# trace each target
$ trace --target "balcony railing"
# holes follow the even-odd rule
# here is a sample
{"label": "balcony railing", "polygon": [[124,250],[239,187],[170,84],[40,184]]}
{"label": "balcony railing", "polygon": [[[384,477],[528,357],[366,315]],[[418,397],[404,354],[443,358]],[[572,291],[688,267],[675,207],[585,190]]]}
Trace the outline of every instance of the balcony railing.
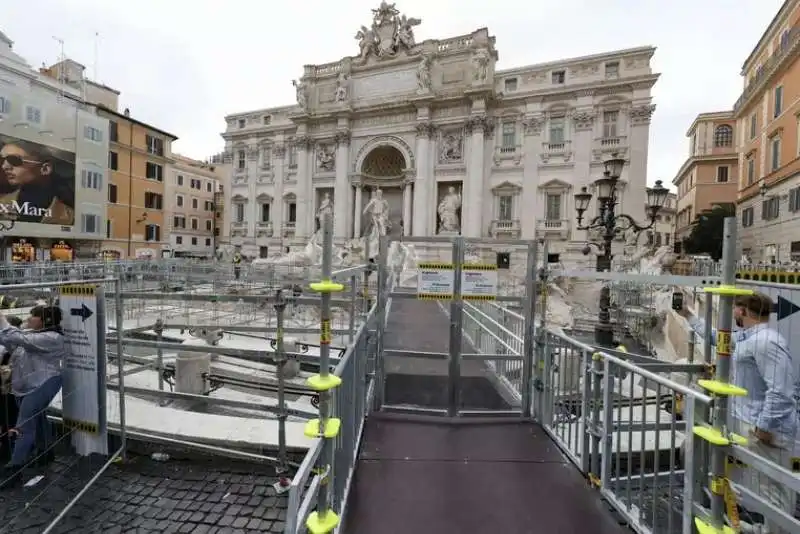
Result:
{"label": "balcony railing", "polygon": [[627,136],[615,136],[613,137],[605,137],[597,139],[596,143],[600,145],[601,148],[611,148],[622,147],[627,146]]}
{"label": "balcony railing", "polygon": [[521,231],[520,221],[517,219],[498,219],[492,221],[490,232],[492,237],[498,237],[502,235],[508,235],[518,239]]}
{"label": "balcony railing", "polygon": [[543,142],[543,152],[549,154],[561,154],[565,153],[569,151],[571,142],[566,140],[559,142]]}
{"label": "balcony railing", "polygon": [[273,233],[273,223],[270,221],[258,221],[256,229],[257,234],[268,237],[272,237]]}
{"label": "balcony railing", "polygon": [[775,71],[782,61],[795,51],[796,46],[800,38],[800,26],[796,26],[791,29],[786,37],[781,39],[778,49],[771,55],[769,59],[760,66],[734,105],[734,112],[738,112],[743,105],[755,94],[761,89],[763,84]]}
{"label": "balcony railing", "polygon": [[554,219],[541,219],[537,220],[536,231],[538,235],[558,236],[562,238],[567,238],[570,230],[570,220]]}

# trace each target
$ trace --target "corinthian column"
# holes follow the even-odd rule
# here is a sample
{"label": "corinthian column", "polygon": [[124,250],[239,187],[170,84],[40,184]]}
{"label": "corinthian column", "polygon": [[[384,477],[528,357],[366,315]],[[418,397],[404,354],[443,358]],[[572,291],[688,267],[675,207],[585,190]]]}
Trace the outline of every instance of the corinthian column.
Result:
{"label": "corinthian column", "polygon": [[276,161],[274,166],[275,196],[272,206],[271,218],[273,225],[273,236],[281,236],[283,231],[284,217],[283,211],[284,203],[284,193],[285,171],[284,159],[286,154],[286,148],[283,144],[274,146],[272,153]]}
{"label": "corinthian column", "polygon": [[403,235],[407,236],[411,235],[413,221],[412,210],[412,182],[406,179],[403,183]]}
{"label": "corinthian column", "polygon": [[361,222],[363,205],[362,192],[363,188],[361,183],[357,183],[355,190],[355,204],[353,212],[354,220],[354,235],[353,237],[357,238],[361,237]]}
{"label": "corinthian column", "polygon": [[463,189],[462,228],[462,235],[469,237],[481,237],[483,225],[483,193],[484,171],[484,133],[488,126],[487,119],[484,115],[475,115],[468,120],[466,128],[470,141],[470,151],[466,182]]}
{"label": "corinthian column", "polygon": [[350,131],[340,131],[335,134],[336,149],[335,168],[334,201],[334,238],[338,240],[344,240],[347,236],[350,226],[351,216],[352,212],[351,199],[351,193],[348,175],[349,163]]}
{"label": "corinthian column", "polygon": [[432,233],[429,225],[431,206],[429,191],[433,190],[431,183],[434,177],[429,174],[429,166],[431,137],[434,130],[433,125],[427,122],[417,123],[416,130],[417,135],[416,142],[416,176],[413,194],[414,221],[413,225],[408,221],[404,223],[412,228],[414,236],[425,236]]}
{"label": "corinthian column", "polygon": [[314,201],[311,193],[313,189],[310,185],[312,181],[311,171],[308,157],[309,149],[313,142],[311,138],[306,136],[300,136],[295,139],[295,143],[297,148],[297,187],[296,191],[298,212],[297,217],[295,233],[295,237],[308,238],[314,231],[313,227],[309,227],[309,220],[313,220]]}

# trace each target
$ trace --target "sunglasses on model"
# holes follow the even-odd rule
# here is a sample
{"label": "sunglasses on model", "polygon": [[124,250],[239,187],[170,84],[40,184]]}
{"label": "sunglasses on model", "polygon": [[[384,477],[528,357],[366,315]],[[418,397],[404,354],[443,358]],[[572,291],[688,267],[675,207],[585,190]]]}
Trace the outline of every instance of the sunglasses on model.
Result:
{"label": "sunglasses on model", "polygon": [[6,162],[13,167],[19,167],[25,164],[41,164],[42,162],[35,160],[26,159],[20,156],[16,155],[10,155],[8,156],[0,156],[0,165]]}

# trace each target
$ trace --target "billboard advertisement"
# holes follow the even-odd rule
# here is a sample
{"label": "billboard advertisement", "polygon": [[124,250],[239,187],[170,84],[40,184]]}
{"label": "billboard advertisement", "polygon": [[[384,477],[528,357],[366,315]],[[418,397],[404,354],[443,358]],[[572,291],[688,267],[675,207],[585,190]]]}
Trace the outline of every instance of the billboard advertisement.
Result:
{"label": "billboard advertisement", "polygon": [[74,225],[75,189],[75,153],[6,135],[0,135],[0,219],[21,222],[70,226]]}

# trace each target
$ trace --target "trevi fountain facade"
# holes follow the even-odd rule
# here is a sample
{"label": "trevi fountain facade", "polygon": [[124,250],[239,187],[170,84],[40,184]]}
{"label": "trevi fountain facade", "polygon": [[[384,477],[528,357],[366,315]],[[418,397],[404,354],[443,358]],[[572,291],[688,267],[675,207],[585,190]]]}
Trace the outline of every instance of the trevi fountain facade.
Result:
{"label": "trevi fountain facade", "polygon": [[602,175],[603,161],[615,153],[628,161],[622,176],[622,211],[642,220],[644,215],[649,126],[655,108],[650,93],[659,76],[650,69],[654,48],[643,47],[500,70],[495,38],[485,27],[463,35],[441,39],[423,37],[424,23],[384,1],[350,29],[343,28],[343,38],[355,37],[352,56],[319,65],[307,65],[294,84],[296,103],[227,115],[225,162],[231,166],[231,184],[225,191],[232,245],[251,258],[275,258],[307,249],[325,212],[333,214],[334,238],[341,246],[387,234],[413,241],[413,236],[455,236],[514,239],[548,238],[550,251],[565,262],[572,254],[580,256],[587,234],[576,229],[572,195]]}

